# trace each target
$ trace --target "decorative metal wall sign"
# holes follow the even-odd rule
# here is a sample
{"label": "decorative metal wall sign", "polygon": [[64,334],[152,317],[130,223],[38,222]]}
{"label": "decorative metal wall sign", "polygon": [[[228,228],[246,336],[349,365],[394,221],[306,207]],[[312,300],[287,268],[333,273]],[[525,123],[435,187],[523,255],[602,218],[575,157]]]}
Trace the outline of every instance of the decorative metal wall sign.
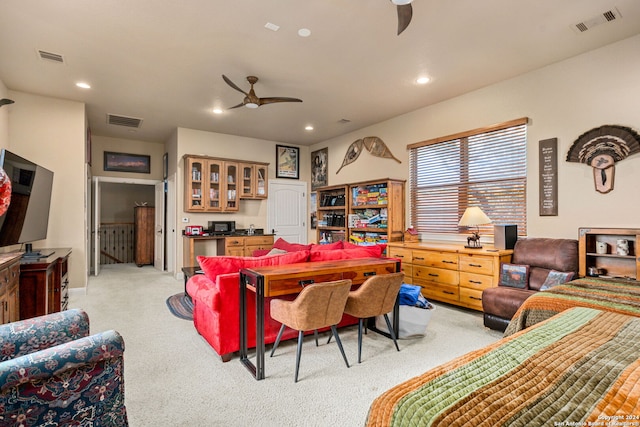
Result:
{"label": "decorative metal wall sign", "polygon": [[578,137],[569,150],[566,160],[570,162],[576,162],[585,163],[593,167],[595,188],[599,193],[607,193],[613,190],[615,166],[615,162],[620,161],[633,154],[640,152],[640,135],[631,128],[617,125],[603,125],[603,126],[589,130]]}
{"label": "decorative metal wall sign", "polygon": [[354,141],[347,150],[342,164],[336,173],[337,175],[342,168],[354,162],[359,156],[362,151],[363,147],[373,155],[378,157],[389,158],[401,163],[401,161],[394,156],[384,142],[378,137],[372,136],[374,137],[367,137]]}
{"label": "decorative metal wall sign", "polygon": [[539,141],[539,212],[540,216],[558,216],[558,202],[557,151],[557,138],[553,138]]}

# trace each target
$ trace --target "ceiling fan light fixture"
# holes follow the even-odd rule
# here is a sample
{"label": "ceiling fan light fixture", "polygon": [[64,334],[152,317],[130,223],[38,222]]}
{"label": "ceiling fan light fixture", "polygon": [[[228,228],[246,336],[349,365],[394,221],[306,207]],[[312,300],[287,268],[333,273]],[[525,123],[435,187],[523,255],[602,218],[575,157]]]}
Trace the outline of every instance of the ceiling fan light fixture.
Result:
{"label": "ceiling fan light fixture", "polygon": [[253,109],[258,108],[259,106],[258,104],[251,102],[249,102],[245,104],[245,107]]}
{"label": "ceiling fan light fixture", "polygon": [[393,4],[400,5],[406,5],[412,3],[413,0],[391,0]]}

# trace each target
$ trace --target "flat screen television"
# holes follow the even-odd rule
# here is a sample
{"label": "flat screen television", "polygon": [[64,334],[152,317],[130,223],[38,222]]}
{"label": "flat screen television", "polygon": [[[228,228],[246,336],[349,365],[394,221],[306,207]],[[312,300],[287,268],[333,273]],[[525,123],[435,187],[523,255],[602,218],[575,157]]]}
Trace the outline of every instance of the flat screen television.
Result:
{"label": "flat screen television", "polygon": [[53,179],[53,172],[35,163],[17,155],[3,148],[0,152],[0,166],[6,173],[11,183],[11,200],[8,208],[4,215],[0,216],[0,246],[9,246],[19,244],[25,244],[25,252],[24,257],[36,257],[49,256],[45,251],[33,251],[31,242],[46,239],[47,234]]}

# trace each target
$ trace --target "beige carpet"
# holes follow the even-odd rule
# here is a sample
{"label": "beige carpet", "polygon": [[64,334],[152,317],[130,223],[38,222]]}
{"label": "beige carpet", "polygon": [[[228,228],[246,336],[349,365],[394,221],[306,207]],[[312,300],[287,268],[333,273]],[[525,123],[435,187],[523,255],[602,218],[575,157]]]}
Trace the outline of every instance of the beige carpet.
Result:
{"label": "beige carpet", "polygon": [[500,339],[501,334],[483,327],[481,314],[437,303],[425,338],[399,341],[401,352],[396,351],[391,340],[371,332],[363,338],[363,362],[357,365],[357,327],[341,328],[340,333],[351,368],[346,367],[334,342],[316,347],[311,336],[304,344],[298,384],[294,383],[295,341],[282,342],[274,358],[266,357],[266,380],[255,381],[237,359],[222,363],[216,353],[196,332],[191,322],[174,317],[165,305],[166,298],[183,290],[183,283],[148,266],[140,268],[132,264],[103,267],[99,276],[90,278],[87,294],[72,292],[70,307],[83,307],[89,314],[92,333],[110,329],[118,330],[125,339],[125,399],[131,426],[306,426],[360,426],[364,424],[371,401],[389,387],[457,356]]}

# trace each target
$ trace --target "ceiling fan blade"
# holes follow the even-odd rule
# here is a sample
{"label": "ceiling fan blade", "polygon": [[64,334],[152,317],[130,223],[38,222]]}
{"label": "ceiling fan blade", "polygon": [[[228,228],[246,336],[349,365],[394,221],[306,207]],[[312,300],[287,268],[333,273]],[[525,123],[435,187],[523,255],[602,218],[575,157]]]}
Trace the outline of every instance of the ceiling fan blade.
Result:
{"label": "ceiling fan blade", "polygon": [[244,106],[244,102],[239,104],[238,104],[232,107],[227,108],[229,109],[232,109]]}
{"label": "ceiling fan blade", "polygon": [[283,97],[267,97],[265,98],[259,98],[259,105],[274,103],[283,102],[303,102],[302,100],[297,98]]}
{"label": "ceiling fan blade", "polygon": [[412,4],[408,4],[404,5],[397,5],[398,23],[398,30],[397,34],[399,35],[407,28],[411,21],[412,17]]}
{"label": "ceiling fan blade", "polygon": [[248,93],[241,89],[234,83],[228,78],[224,75],[222,75],[223,80],[231,87],[240,92],[248,96]]}

